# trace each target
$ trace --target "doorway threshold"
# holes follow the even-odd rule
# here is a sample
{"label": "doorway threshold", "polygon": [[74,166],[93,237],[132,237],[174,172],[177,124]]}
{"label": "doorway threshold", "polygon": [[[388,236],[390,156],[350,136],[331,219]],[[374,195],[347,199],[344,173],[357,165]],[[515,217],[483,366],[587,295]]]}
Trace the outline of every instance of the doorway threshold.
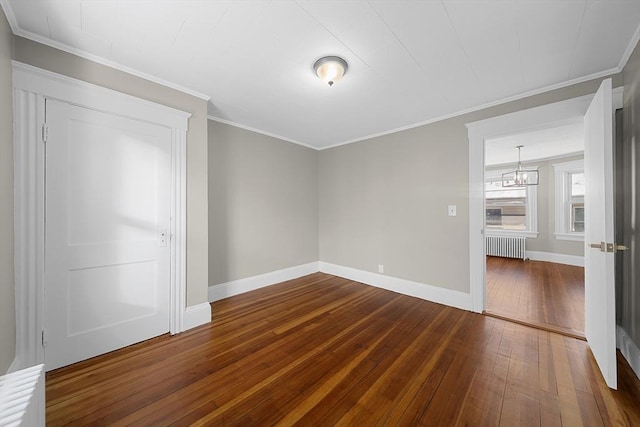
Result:
{"label": "doorway threshold", "polygon": [[556,333],[565,336],[581,340],[586,341],[584,333],[574,329],[527,320],[523,320],[511,317],[504,316],[489,310],[483,311],[483,315],[518,324],[549,332]]}

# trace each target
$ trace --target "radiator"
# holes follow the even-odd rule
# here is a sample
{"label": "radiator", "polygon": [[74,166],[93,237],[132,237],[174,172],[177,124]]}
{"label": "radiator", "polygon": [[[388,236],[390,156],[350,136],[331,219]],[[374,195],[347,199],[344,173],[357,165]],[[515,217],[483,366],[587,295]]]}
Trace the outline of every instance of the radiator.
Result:
{"label": "radiator", "polygon": [[526,237],[496,236],[486,236],[486,255],[493,256],[512,258],[526,259],[526,254],[525,247]]}
{"label": "radiator", "polygon": [[18,426],[33,427],[44,426],[44,411],[45,399],[44,376],[44,364],[31,367],[0,376],[0,427]]}

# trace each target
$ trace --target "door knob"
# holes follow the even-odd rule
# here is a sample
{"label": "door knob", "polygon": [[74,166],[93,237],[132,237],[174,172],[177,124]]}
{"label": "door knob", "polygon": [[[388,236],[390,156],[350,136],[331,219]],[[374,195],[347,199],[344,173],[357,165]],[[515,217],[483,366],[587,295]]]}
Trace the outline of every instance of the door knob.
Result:
{"label": "door knob", "polygon": [[590,243],[588,247],[598,249],[602,252],[612,252],[614,253],[620,251],[625,251],[629,248],[626,246],[613,243],[598,242],[600,243]]}
{"label": "door knob", "polygon": [[608,243],[607,242],[606,247],[607,252],[610,252],[615,253],[619,251],[624,251],[628,249],[625,245],[620,245],[613,243]]}

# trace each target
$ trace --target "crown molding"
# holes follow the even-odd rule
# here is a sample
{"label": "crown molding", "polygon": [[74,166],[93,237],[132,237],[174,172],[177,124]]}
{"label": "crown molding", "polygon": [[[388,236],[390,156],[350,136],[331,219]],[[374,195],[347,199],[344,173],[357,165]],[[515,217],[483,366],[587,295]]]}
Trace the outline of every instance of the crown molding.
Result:
{"label": "crown molding", "polygon": [[616,68],[611,69],[596,73],[537,89],[519,94],[466,109],[458,111],[401,127],[353,139],[327,146],[319,148],[319,150],[329,149],[357,142],[359,142],[408,130],[475,112],[533,96],[559,89],[595,79],[607,77],[621,72]]}
{"label": "crown molding", "polygon": [[228,125],[245,130],[256,133],[273,138],[298,145],[311,149],[318,151],[319,147],[315,147],[308,144],[276,134],[259,129],[232,121],[225,119],[220,118],[212,115],[208,115],[207,118],[210,120],[220,123]]}
{"label": "crown molding", "polygon": [[[114,61],[106,59],[96,55],[91,54],[64,44],[33,33],[19,29],[16,31],[11,24],[14,35],[15,35],[74,55],[82,58],[135,76],[201,99],[208,102],[212,97],[185,87],[161,78],[123,65]],[[7,0],[1,0],[4,4]]]}

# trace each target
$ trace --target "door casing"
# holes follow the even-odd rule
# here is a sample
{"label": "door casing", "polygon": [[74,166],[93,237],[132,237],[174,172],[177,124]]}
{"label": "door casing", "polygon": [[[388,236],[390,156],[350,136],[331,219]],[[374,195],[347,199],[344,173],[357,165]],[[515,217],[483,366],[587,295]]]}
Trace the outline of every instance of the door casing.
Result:
{"label": "door casing", "polygon": [[170,210],[171,219],[170,236],[170,333],[174,334],[185,331],[186,292],[186,135],[190,113],[185,112],[14,61],[13,65],[14,101],[14,139],[15,219],[14,223],[16,311],[16,358],[12,368],[17,370],[44,362],[44,305],[45,167],[46,129],[44,125],[45,113],[45,99],[54,99],[94,110],[120,115],[169,127],[172,135],[171,147]]}
{"label": "door casing", "polygon": [[[484,228],[484,194],[485,140],[580,122],[582,122],[585,114],[594,94],[593,94],[541,106],[479,121],[467,123],[469,144],[469,240],[470,280],[470,290],[472,302],[472,310],[481,314],[486,308],[486,272]],[[613,89],[612,97],[614,109],[622,108],[623,87]]]}

